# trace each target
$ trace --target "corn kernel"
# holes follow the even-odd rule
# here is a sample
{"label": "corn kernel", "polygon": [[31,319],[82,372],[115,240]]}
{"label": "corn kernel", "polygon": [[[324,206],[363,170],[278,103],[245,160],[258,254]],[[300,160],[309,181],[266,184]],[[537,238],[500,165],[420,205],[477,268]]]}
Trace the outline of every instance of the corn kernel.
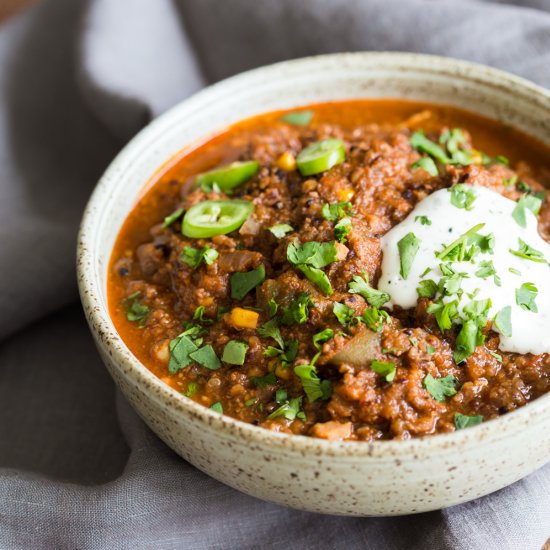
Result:
{"label": "corn kernel", "polygon": [[477,150],[473,149],[469,151],[472,161],[473,164],[478,165],[482,165],[483,163],[483,156],[481,152]]}
{"label": "corn kernel", "polygon": [[342,188],[344,189],[340,189],[337,193],[338,200],[342,202],[346,202],[351,200],[353,198],[354,194],[354,190],[351,188]]}
{"label": "corn kernel", "polygon": [[257,326],[259,317],[259,313],[254,311],[249,310],[242,308],[236,307],[231,310],[229,318],[229,322],[233,327],[238,328],[244,328],[255,329]]}
{"label": "corn kernel", "polygon": [[276,161],[276,165],[283,170],[289,172],[296,170],[296,160],[293,154],[287,151],[280,156]]}

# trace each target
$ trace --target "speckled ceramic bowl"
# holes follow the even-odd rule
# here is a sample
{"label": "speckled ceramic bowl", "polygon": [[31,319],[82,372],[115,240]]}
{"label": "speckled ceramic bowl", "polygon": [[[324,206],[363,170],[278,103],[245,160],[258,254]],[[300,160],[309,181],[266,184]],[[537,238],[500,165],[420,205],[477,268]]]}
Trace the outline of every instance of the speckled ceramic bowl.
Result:
{"label": "speckled ceramic bowl", "polygon": [[200,469],[224,483],[259,498],[310,511],[349,515],[393,515],[433,510],[470,500],[502,488],[535,470],[550,459],[550,394],[515,412],[465,431],[413,440],[366,443],[356,442],[334,442],[270,432],[216,413],[189,400],[156,378],[134,357],[119,336],[108,314],[106,291],[107,266],[116,235],[148,178],[178,150],[243,118],[267,111],[338,99],[371,97],[407,98],[452,104],[500,119],[550,143],[550,93],[526,81],[493,69],[446,58],[406,54],[361,53],[329,55],[282,63],[248,72],[214,85],[178,105],[144,129],[119,154],[100,181],[86,209],[80,233],[78,253],[78,276],[84,309],[98,348],[114,380],[147,424],[177,453]]}

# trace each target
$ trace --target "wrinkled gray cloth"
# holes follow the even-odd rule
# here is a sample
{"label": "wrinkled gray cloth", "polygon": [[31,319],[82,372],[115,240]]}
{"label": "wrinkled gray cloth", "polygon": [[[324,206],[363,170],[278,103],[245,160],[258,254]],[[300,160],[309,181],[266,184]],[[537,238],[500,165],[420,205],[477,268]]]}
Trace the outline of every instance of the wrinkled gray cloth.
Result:
{"label": "wrinkled gray cloth", "polygon": [[0,549],[287,548],[539,550],[550,534],[550,465],[506,489],[471,503],[438,512],[399,518],[337,518],[299,512],[252,499],[209,478],[176,456],[145,427],[115,390],[94,349],[77,301],[74,268],[75,237],[80,214],[96,180],[123,144],[150,119],[208,83],[261,64],[318,53],[360,50],[405,50],[443,54],[486,63],[517,73],[550,88],[550,0],[486,2],[450,0],[96,0],[88,4],[75,0],[55,0],[39,3],[34,9],[0,27],[0,421]]}

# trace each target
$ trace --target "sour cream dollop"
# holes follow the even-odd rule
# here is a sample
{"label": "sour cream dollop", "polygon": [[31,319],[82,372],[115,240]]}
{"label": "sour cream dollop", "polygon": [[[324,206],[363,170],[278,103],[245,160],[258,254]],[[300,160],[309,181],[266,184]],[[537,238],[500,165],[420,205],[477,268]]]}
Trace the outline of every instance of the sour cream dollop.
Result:
{"label": "sour cream dollop", "polygon": [[[542,254],[545,260],[550,260],[550,246],[538,233],[536,215],[525,207],[525,227],[521,226],[512,215],[518,203],[484,187],[462,186],[475,194],[475,199],[468,209],[455,206],[451,201],[450,189],[442,189],[430,195],[419,203],[406,219],[393,228],[381,239],[383,253],[382,273],[377,286],[391,296],[389,307],[396,305],[405,308],[414,308],[419,298],[417,290],[422,280],[432,280],[437,284],[444,275],[439,267],[443,263],[436,255],[470,229],[484,223],[478,234],[494,236],[492,252],[481,252],[469,261],[443,262],[455,271],[467,274],[461,280],[461,289],[458,308],[460,312],[472,299],[479,300],[490,299],[489,320],[505,307],[511,306],[511,336],[500,335],[500,350],[511,352],[540,354],[550,351],[550,267],[547,262],[530,260],[510,253],[520,249],[520,240]],[[418,249],[413,258],[408,275],[404,280],[400,273],[402,267],[398,243],[411,232],[419,240]],[[524,309],[518,303],[517,292],[525,283],[531,283],[537,290],[535,301],[537,312]],[[481,277],[475,273],[480,271],[481,262],[492,262],[496,276]],[[459,297],[435,295],[445,302]]]}

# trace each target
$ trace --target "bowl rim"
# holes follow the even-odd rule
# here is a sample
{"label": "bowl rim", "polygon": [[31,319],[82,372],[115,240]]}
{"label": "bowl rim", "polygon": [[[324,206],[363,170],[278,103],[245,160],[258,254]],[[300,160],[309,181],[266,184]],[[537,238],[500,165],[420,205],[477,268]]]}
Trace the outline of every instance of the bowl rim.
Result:
{"label": "bowl rim", "polygon": [[382,66],[407,71],[443,74],[476,84],[514,91],[529,101],[550,110],[550,91],[522,78],[503,71],[479,64],[442,56],[399,52],[355,52],[318,55],[283,61],[246,71],[211,85],[183,100],[147,125],[123,147],[105,171],[95,188],[84,211],[78,235],[77,254],[77,276],[80,295],[87,320],[99,346],[105,347],[119,370],[125,364],[124,371],[149,398],[170,409],[174,414],[185,415],[210,426],[223,438],[234,436],[244,437],[250,444],[269,445],[272,451],[287,452],[291,450],[306,455],[321,455],[355,459],[419,458],[475,445],[486,444],[509,436],[543,421],[550,412],[550,394],[542,396],[522,407],[498,418],[465,430],[401,440],[349,441],[330,441],[307,436],[275,432],[215,412],[191,400],[166,384],[135,357],[119,335],[101,298],[104,282],[91,267],[96,265],[97,237],[111,189],[117,185],[124,166],[130,166],[158,134],[180,119],[180,114],[203,103],[216,95],[266,80],[270,74],[285,71],[293,75],[305,69],[345,60],[347,66]]}

